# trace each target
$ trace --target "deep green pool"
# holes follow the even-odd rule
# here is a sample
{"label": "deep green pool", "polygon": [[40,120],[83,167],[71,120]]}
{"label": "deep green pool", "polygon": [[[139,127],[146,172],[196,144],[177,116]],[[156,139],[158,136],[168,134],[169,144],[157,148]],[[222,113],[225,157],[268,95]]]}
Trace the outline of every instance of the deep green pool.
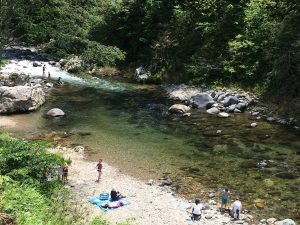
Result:
{"label": "deep green pool", "polygon": [[[260,214],[262,218],[273,216],[277,218],[284,218],[289,217],[299,221],[300,197],[300,132],[280,126],[259,121],[257,128],[250,128],[251,119],[249,114],[233,115],[229,118],[219,118],[208,115],[204,112],[194,110],[190,117],[180,118],[169,116],[164,113],[164,107],[172,104],[159,87],[148,86],[148,87],[118,83],[111,81],[88,86],[70,86],[54,89],[50,92],[47,104],[36,112],[20,116],[26,125],[20,126],[14,130],[15,134],[23,136],[34,136],[43,132],[58,131],[66,131],[74,133],[69,138],[72,142],[88,146],[88,158],[94,160],[101,158],[118,167],[123,171],[145,180],[165,176],[170,178],[180,194],[189,198],[196,197],[206,197],[207,193],[202,191],[213,190],[228,187],[235,195],[239,195],[248,209],[254,213]],[[66,113],[65,117],[58,119],[50,119],[43,117],[44,113],[54,107],[61,108]],[[251,202],[258,198],[263,199],[266,203],[264,209],[256,209]],[[256,164],[263,160],[268,160],[268,166],[264,169],[257,168]],[[77,132],[90,132],[91,135],[80,136]],[[221,134],[217,134],[217,130],[222,130]]]}

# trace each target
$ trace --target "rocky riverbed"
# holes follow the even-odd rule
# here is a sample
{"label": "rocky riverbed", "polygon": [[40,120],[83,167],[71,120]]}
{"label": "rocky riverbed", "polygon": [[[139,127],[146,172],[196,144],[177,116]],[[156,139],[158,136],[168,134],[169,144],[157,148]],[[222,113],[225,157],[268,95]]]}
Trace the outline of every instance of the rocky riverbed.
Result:
{"label": "rocky riverbed", "polygon": [[[202,201],[204,206],[201,221],[191,222],[189,218],[192,206],[192,201],[187,201],[177,197],[169,184],[160,180],[151,180],[145,183],[125,174],[120,170],[104,162],[104,167],[102,177],[100,183],[95,182],[97,176],[97,172],[95,166],[98,163],[85,160],[84,155],[85,148],[83,146],[69,147],[59,146],[48,150],[51,152],[61,154],[66,158],[72,160],[72,164],[69,169],[69,182],[67,186],[76,194],[70,200],[77,206],[81,207],[85,213],[84,214],[86,221],[90,221],[95,217],[100,215],[112,222],[116,222],[124,221],[129,218],[135,218],[137,224],[143,225],[164,224],[172,225],[187,224],[203,224],[210,225],[241,224],[246,225],[250,224],[267,225],[295,225],[294,221],[290,219],[279,221],[275,218],[268,218],[258,221],[251,215],[247,213],[247,210],[243,210],[239,220],[232,219],[228,213],[219,211],[219,205],[214,199],[215,193],[208,194],[211,199],[209,202]],[[98,207],[89,203],[87,199],[97,196],[101,193],[108,193],[114,185],[126,198],[130,205],[107,213],[102,212]]]}
{"label": "rocky riverbed", "polygon": [[[300,129],[299,121],[291,117],[289,118],[281,118],[272,112],[257,98],[253,94],[241,90],[237,91],[233,91],[225,88],[216,91],[211,89],[194,86],[183,85],[164,85],[163,87],[171,101],[181,102],[181,104],[174,104],[169,108],[169,112],[177,114],[181,116],[190,116],[189,112],[192,107],[197,109],[206,110],[207,114],[216,115],[219,117],[227,118],[232,114],[238,114],[246,112],[249,112],[253,119],[258,120],[263,119],[272,123],[277,123],[293,127],[296,129]],[[255,127],[257,124],[251,126]]]}

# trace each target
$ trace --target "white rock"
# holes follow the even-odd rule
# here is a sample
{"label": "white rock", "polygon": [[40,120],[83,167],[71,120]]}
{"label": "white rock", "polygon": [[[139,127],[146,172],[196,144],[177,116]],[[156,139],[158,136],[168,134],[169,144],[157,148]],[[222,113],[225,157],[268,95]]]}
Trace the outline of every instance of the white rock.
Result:
{"label": "white rock", "polygon": [[75,152],[83,153],[85,148],[82,146],[76,146],[74,149]]}
{"label": "white rock", "polygon": [[286,219],[281,221],[275,222],[275,225],[296,225],[296,223],[291,219]]}
{"label": "white rock", "polygon": [[152,186],[154,182],[153,179],[149,179],[149,181],[145,184]]}
{"label": "white rock", "polygon": [[187,113],[191,108],[188,106],[180,104],[175,104],[171,106],[168,110],[170,113],[181,114]]}
{"label": "white rock", "polygon": [[54,117],[60,116],[64,116],[65,114],[61,109],[57,108],[54,108],[50,110],[46,113],[46,115]]}
{"label": "white rock", "polygon": [[206,214],[205,217],[207,219],[212,219],[213,215],[211,214]]}
{"label": "white rock", "polygon": [[210,198],[214,198],[215,197],[215,193],[210,193],[209,196]]}
{"label": "white rock", "polygon": [[257,126],[257,123],[251,123],[251,125],[250,126],[254,128],[255,127]]}
{"label": "white rock", "polygon": [[216,205],[216,201],[214,200],[209,200],[209,204]]}
{"label": "white rock", "polygon": [[218,114],[219,113],[219,109],[215,107],[211,108],[206,111],[208,114]]}
{"label": "white rock", "polygon": [[267,219],[267,224],[273,224],[278,220],[275,218],[271,218]]}
{"label": "white rock", "polygon": [[218,115],[218,117],[225,118],[229,117],[229,114],[225,112],[220,112]]}

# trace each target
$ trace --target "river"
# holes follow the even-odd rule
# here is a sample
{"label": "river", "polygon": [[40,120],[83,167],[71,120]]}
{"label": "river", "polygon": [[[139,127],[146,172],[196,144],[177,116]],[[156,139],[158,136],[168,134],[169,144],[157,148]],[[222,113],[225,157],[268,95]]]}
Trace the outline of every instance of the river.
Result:
{"label": "river", "polygon": [[[269,217],[284,218],[289,217],[296,220],[300,220],[299,210],[300,206],[300,135],[299,131],[257,120],[258,126],[252,129],[249,125],[253,120],[247,113],[232,115],[228,118],[220,118],[206,114],[204,111],[193,109],[190,117],[181,118],[167,115],[164,109],[173,104],[166,97],[164,90],[159,86],[139,85],[122,82],[111,79],[87,78],[79,78],[71,75],[47,64],[47,68],[55,79],[60,76],[67,82],[66,86],[54,88],[48,92],[47,103],[37,111],[28,114],[8,116],[19,125],[8,130],[18,137],[33,138],[53,132],[66,132],[70,134],[65,139],[75,144],[87,146],[87,159],[94,160],[100,158],[119,168],[124,172],[144,180],[168,177],[171,181],[179,194],[188,198],[196,197],[207,198],[207,191],[218,191],[228,186],[234,196],[239,195],[247,209],[254,214],[259,214],[263,218]],[[30,60],[16,59],[2,70],[6,72],[27,69],[34,76],[40,76],[41,68],[32,68]],[[50,119],[44,116],[47,111],[54,107],[60,108],[66,113],[65,117]],[[253,200],[263,199],[264,209],[259,209],[254,206]],[[259,168],[256,164],[266,159],[267,164],[266,168]],[[221,129],[221,133],[216,132]]]}

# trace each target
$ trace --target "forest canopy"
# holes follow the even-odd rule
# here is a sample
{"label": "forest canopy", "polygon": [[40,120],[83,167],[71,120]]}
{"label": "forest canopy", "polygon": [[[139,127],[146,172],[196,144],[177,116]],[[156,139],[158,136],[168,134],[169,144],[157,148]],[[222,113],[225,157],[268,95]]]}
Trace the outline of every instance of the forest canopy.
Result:
{"label": "forest canopy", "polygon": [[234,84],[249,88],[254,88],[261,93],[280,95],[284,94],[289,97],[299,97],[300,83],[299,75],[300,65],[300,3],[296,0],[246,0],[236,1],[214,0],[200,0],[196,1],[184,0],[116,0],[112,1],[98,0],[0,0],[0,24],[2,33],[18,37],[27,43],[34,44],[48,43],[52,39],[52,45],[48,46],[47,51],[60,57],[64,57],[69,54],[83,55],[91,63],[96,63],[101,66],[114,65],[133,67],[143,64],[152,65],[161,70],[160,75],[166,81],[183,82],[194,84]]}

